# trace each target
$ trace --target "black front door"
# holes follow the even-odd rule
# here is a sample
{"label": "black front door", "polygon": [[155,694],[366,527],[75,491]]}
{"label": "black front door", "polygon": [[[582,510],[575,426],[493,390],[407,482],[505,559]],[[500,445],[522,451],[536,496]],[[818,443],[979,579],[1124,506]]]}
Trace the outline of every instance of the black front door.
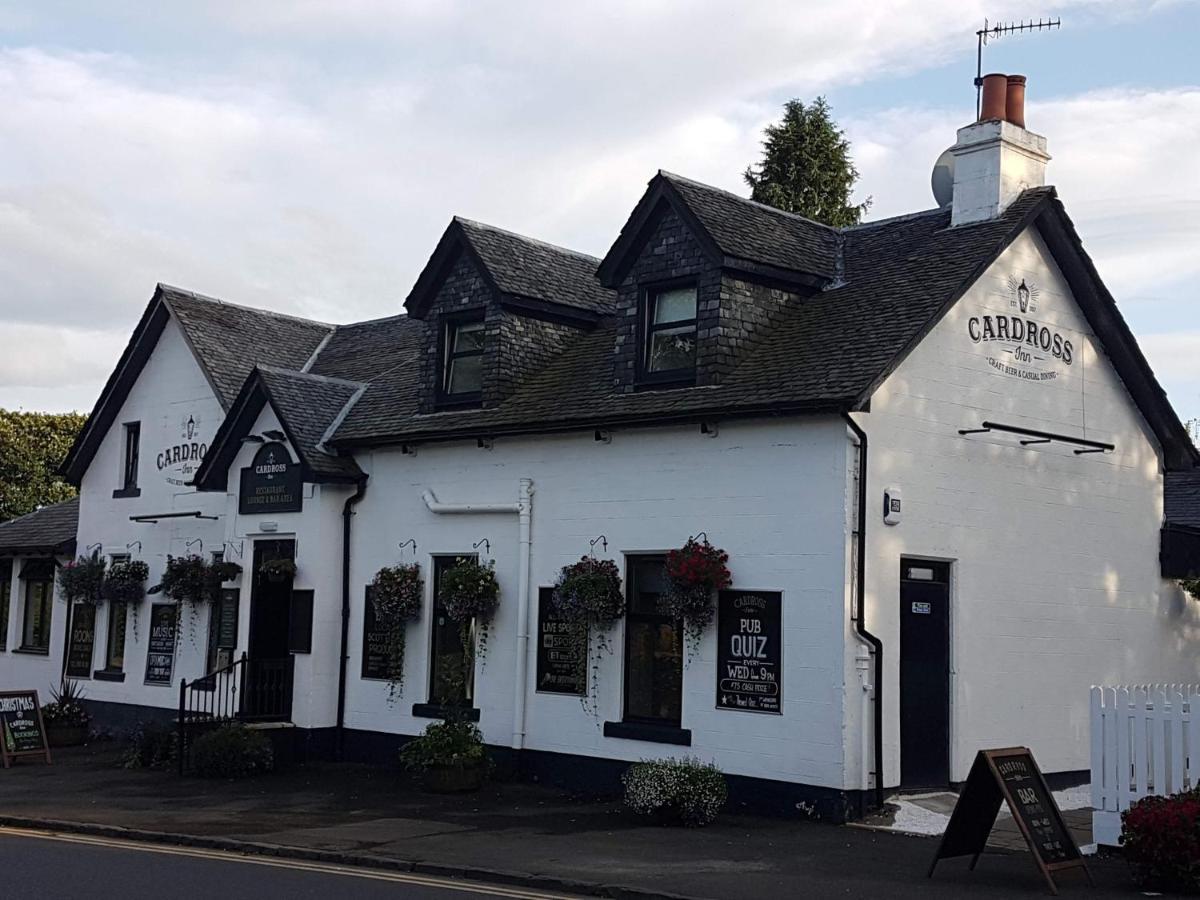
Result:
{"label": "black front door", "polygon": [[243,715],[248,718],[290,720],[291,708],[293,658],[289,651],[289,631],[293,580],[291,576],[281,577],[263,572],[263,563],[278,559],[294,559],[295,547],[292,540],[255,541],[254,548],[248,655],[248,669],[245,676],[245,694],[243,700]]}
{"label": "black front door", "polygon": [[946,787],[949,783],[950,644],[949,635],[949,564],[901,559],[900,618],[900,685],[901,785],[906,788]]}

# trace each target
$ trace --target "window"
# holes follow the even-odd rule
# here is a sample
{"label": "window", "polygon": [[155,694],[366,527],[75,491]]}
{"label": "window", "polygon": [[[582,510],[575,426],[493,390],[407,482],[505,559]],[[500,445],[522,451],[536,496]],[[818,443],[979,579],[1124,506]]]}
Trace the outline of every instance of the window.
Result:
{"label": "window", "polygon": [[467,402],[477,402],[481,394],[485,326],[482,314],[466,318],[452,319],[446,322],[444,335],[442,395],[445,400]]}
{"label": "window", "polygon": [[7,649],[7,642],[12,581],[12,560],[1,560],[0,565],[0,651]]}
{"label": "window", "polygon": [[641,374],[644,381],[677,381],[690,379],[694,374],[696,362],[697,324],[697,293],[694,284],[651,291],[646,294],[645,311],[645,347]]}
{"label": "window", "polygon": [[[108,613],[104,671],[114,673],[123,671],[128,615],[127,603],[106,603]],[[115,554],[110,557],[110,564],[124,563],[130,560],[129,554]]]}
{"label": "window", "polygon": [[32,560],[26,562],[22,572],[24,583],[24,602],[21,650],[45,654],[49,652],[54,583],[53,578],[53,560]]}
{"label": "window", "polygon": [[433,612],[431,640],[431,670],[429,703],[441,705],[470,706],[473,698],[473,652],[469,656],[465,651],[462,630],[465,626],[468,631],[467,645],[474,647],[474,622],[461,626],[448,616],[444,607],[437,599],[442,576],[461,556],[436,556],[433,567]]}
{"label": "window", "polygon": [[666,586],[665,557],[635,556],[629,558],[627,583],[628,601],[625,630],[625,721],[674,726],[679,726],[681,720],[683,659],[682,622],[659,613],[658,600]]}
{"label": "window", "polygon": [[124,448],[122,478],[122,486],[114,492],[113,497],[131,497],[138,496],[140,492],[137,486],[138,476],[140,433],[140,422],[124,423]]}

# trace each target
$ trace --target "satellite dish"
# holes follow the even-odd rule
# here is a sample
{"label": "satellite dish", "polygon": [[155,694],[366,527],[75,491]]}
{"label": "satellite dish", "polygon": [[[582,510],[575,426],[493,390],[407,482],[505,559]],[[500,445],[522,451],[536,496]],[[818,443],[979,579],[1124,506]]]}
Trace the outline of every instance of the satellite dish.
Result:
{"label": "satellite dish", "polygon": [[940,207],[949,206],[953,197],[954,173],[954,156],[951,148],[942,152],[935,163],[931,177],[931,186],[935,201]]}

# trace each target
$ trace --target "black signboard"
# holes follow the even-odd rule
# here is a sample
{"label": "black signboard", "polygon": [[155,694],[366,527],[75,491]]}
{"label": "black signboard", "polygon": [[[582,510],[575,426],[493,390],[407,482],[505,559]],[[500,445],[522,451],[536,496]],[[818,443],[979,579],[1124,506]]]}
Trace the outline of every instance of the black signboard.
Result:
{"label": "black signboard", "polygon": [[239,505],[239,514],[257,514],[299,512],[302,508],[302,482],[300,465],[292,460],[290,453],[282,443],[270,442],[259,448],[250,466],[241,470]]}
{"label": "black signboard", "polygon": [[718,648],[716,708],[776,714],[781,714],[782,650],[781,615],[782,595],[778,592],[728,590],[719,592],[718,607]]}
{"label": "black signboard", "polygon": [[171,684],[176,645],[176,609],[174,604],[152,604],[151,608],[149,640],[145,680],[146,684]]}
{"label": "black signboard", "polygon": [[221,650],[234,650],[237,646],[239,612],[240,606],[240,589],[235,588],[221,589],[218,623],[217,648]]}
{"label": "black signboard", "polygon": [[979,751],[958,799],[955,808],[929,870],[930,877],[940,859],[970,855],[972,870],[983,851],[1001,804],[1006,802],[1052,894],[1058,894],[1053,872],[1071,868],[1082,868],[1090,882],[1091,877],[1029,748],[1020,747]]}
{"label": "black signboard", "polygon": [[586,659],[588,635],[586,626],[563,622],[555,614],[552,601],[553,588],[543,587],[539,591],[536,672],[536,691],[581,696],[586,695],[587,679]]}
{"label": "black signboard", "polygon": [[391,664],[390,655],[388,651],[388,632],[378,624],[375,613],[373,598],[373,586],[367,585],[365,596],[361,678],[387,680],[392,677]]}
{"label": "black signboard", "polygon": [[66,670],[66,675],[73,677],[91,677],[93,654],[95,641],[96,607],[89,603],[76,603],[71,618],[71,633]]}
{"label": "black signboard", "polygon": [[36,691],[0,692],[0,758],[7,769],[14,758],[29,755],[41,755],[48,764],[52,761],[46,736],[46,732]]}

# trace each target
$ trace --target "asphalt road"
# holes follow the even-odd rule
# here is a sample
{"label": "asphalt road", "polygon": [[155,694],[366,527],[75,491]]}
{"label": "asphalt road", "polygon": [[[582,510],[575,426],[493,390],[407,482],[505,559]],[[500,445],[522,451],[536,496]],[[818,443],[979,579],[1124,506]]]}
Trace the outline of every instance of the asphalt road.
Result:
{"label": "asphalt road", "polygon": [[337,898],[407,900],[484,900],[488,898],[531,900],[566,900],[566,896],[507,886],[494,886],[415,874],[351,868],[308,862],[249,856],[200,849],[171,847],[76,835],[44,834],[0,827],[0,895],[7,900],[79,898],[90,900],[140,900],[144,898],[183,900],[214,898],[221,900],[292,900]]}

